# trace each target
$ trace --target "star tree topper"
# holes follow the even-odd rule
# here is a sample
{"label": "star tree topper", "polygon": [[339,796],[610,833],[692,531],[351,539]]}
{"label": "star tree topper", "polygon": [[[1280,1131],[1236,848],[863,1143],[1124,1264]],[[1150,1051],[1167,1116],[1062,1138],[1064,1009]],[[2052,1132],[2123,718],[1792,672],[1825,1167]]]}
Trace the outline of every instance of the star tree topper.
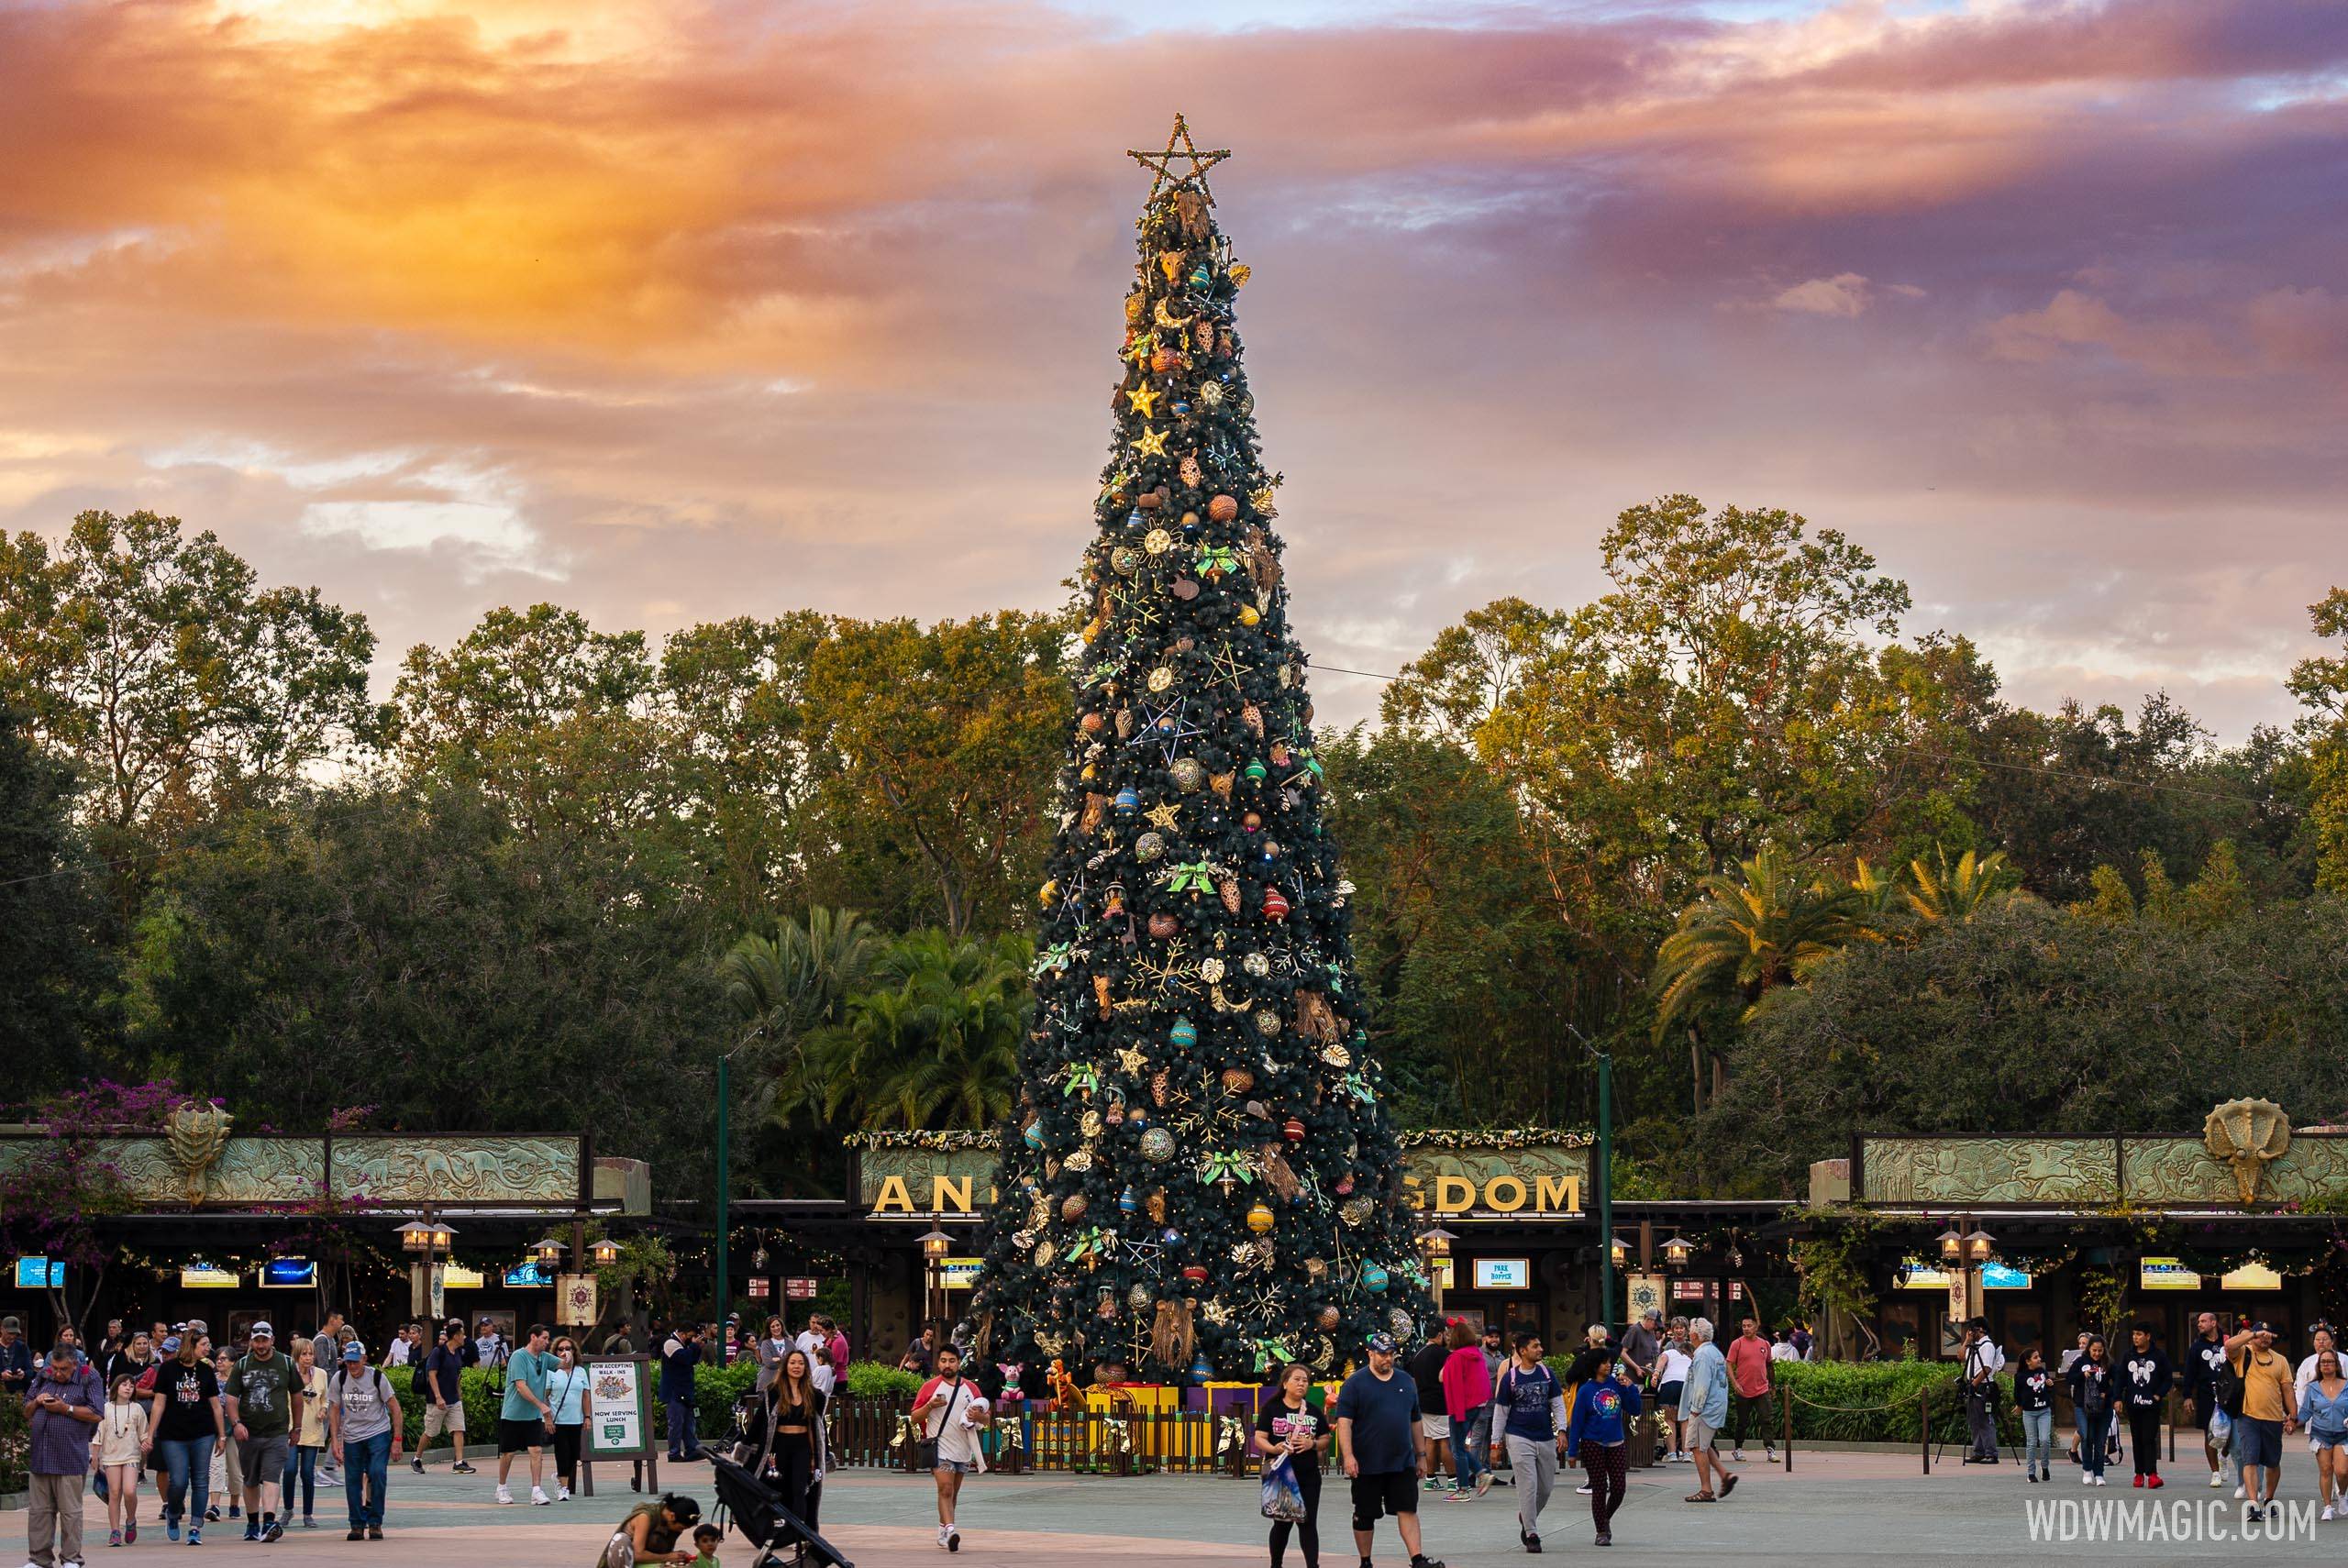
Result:
{"label": "star tree topper", "polygon": [[[1127,156],[1153,172],[1153,182],[1146,203],[1155,203],[1164,189],[1196,189],[1212,206],[1213,197],[1204,177],[1208,170],[1233,155],[1228,149],[1201,153],[1195,147],[1183,115],[1176,114],[1168,144],[1161,153],[1127,149]],[[1187,173],[1179,173],[1168,166],[1177,160],[1187,160],[1192,166]]]}

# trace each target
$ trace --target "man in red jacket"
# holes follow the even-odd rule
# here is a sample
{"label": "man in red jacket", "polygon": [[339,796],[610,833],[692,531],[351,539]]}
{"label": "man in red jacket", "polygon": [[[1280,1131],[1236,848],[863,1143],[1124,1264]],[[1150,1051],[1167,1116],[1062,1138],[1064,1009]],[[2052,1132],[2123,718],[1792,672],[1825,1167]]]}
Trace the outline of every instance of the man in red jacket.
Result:
{"label": "man in red jacket", "polygon": [[1771,1389],[1769,1372],[1769,1342],[1759,1335],[1757,1320],[1749,1315],[1742,1320],[1741,1335],[1727,1347],[1726,1355],[1733,1397],[1732,1461],[1744,1462],[1742,1442],[1749,1425],[1760,1432],[1767,1460],[1775,1461],[1774,1445],[1769,1433],[1767,1401]]}

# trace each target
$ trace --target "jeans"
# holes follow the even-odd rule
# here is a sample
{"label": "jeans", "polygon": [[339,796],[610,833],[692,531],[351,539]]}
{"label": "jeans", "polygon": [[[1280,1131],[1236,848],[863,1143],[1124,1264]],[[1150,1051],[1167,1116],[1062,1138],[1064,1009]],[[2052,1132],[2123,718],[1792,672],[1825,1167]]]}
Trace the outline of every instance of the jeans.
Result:
{"label": "jeans", "polygon": [[1771,1397],[1766,1393],[1750,1397],[1732,1392],[1732,1449],[1742,1449],[1748,1430],[1759,1436],[1765,1447],[1773,1451],[1774,1444],[1770,1428]]}
{"label": "jeans", "polygon": [[1994,1400],[1988,1391],[1967,1387],[1963,1395],[1969,1436],[1969,1455],[1975,1459],[1992,1460],[1998,1457]]}
{"label": "jeans", "polygon": [[672,1460],[698,1458],[701,1454],[701,1447],[694,1430],[695,1400],[692,1396],[664,1397],[663,1404],[667,1418],[668,1457]]}
{"label": "jeans", "polygon": [[[208,1506],[211,1460],[216,1436],[207,1434],[187,1440],[161,1440],[160,1445],[165,1457],[167,1482],[164,1515],[167,1523],[174,1523],[188,1516],[200,1527]],[[183,1514],[183,1505],[188,1503],[191,1486],[193,1490],[192,1510]]]}
{"label": "jeans", "polygon": [[2020,1413],[2023,1434],[2027,1463],[2046,1473],[2051,1473],[2053,1409],[2049,1407],[2033,1409],[2023,1409]]}
{"label": "jeans", "polygon": [[304,1517],[311,1517],[315,1511],[316,1461],[321,1450],[314,1446],[296,1445],[288,1450],[288,1461],[282,1477],[281,1508],[284,1516],[291,1517],[294,1510],[297,1479],[300,1486],[301,1512]]}
{"label": "jeans", "polygon": [[1476,1442],[1471,1419],[1456,1417],[1451,1422],[1448,1441],[1456,1476],[1460,1486],[1471,1485],[1478,1474],[1488,1468],[1483,1449]]}
{"label": "jeans", "polygon": [[2102,1411],[2082,1422],[2080,1451],[2082,1465],[2088,1474],[2097,1476],[2103,1475],[2108,1455],[2107,1440],[2110,1429],[2109,1417]]}
{"label": "jeans", "polygon": [[383,1518],[384,1490],[387,1483],[391,1434],[388,1430],[362,1439],[344,1441],[343,1470],[350,1528],[380,1527]]}
{"label": "jeans", "polygon": [[1518,1494],[1520,1527],[1523,1534],[1537,1534],[1539,1516],[1553,1494],[1556,1480],[1558,1463],[1554,1440],[1537,1441],[1504,1433],[1503,1445],[1509,1456]]}

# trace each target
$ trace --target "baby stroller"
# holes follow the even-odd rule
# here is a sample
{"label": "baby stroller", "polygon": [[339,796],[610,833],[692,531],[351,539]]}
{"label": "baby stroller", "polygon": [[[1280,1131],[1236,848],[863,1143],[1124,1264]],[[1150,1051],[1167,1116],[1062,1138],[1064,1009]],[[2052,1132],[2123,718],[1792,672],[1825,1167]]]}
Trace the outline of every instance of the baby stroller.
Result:
{"label": "baby stroller", "polygon": [[729,1517],[732,1525],[757,1550],[751,1568],[781,1568],[783,1546],[802,1542],[807,1562],[852,1568],[850,1561],[785,1507],[780,1495],[747,1467],[714,1453],[709,1456],[719,1508]]}

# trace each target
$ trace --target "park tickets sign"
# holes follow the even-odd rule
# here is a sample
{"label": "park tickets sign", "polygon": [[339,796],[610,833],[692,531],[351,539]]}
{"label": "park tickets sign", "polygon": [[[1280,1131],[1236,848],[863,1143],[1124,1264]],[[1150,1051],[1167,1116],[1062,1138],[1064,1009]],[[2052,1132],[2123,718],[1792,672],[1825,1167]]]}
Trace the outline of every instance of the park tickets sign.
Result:
{"label": "park tickets sign", "polygon": [[[1454,1222],[1578,1217],[1585,1211],[1590,1153],[1586,1141],[1563,1133],[1545,1141],[1524,1135],[1437,1131],[1405,1135],[1405,1193],[1413,1209]],[[857,1197],[859,1206],[873,1219],[974,1220],[997,1198],[997,1154],[992,1137],[967,1134],[915,1134],[904,1139],[869,1135],[857,1143]]]}

